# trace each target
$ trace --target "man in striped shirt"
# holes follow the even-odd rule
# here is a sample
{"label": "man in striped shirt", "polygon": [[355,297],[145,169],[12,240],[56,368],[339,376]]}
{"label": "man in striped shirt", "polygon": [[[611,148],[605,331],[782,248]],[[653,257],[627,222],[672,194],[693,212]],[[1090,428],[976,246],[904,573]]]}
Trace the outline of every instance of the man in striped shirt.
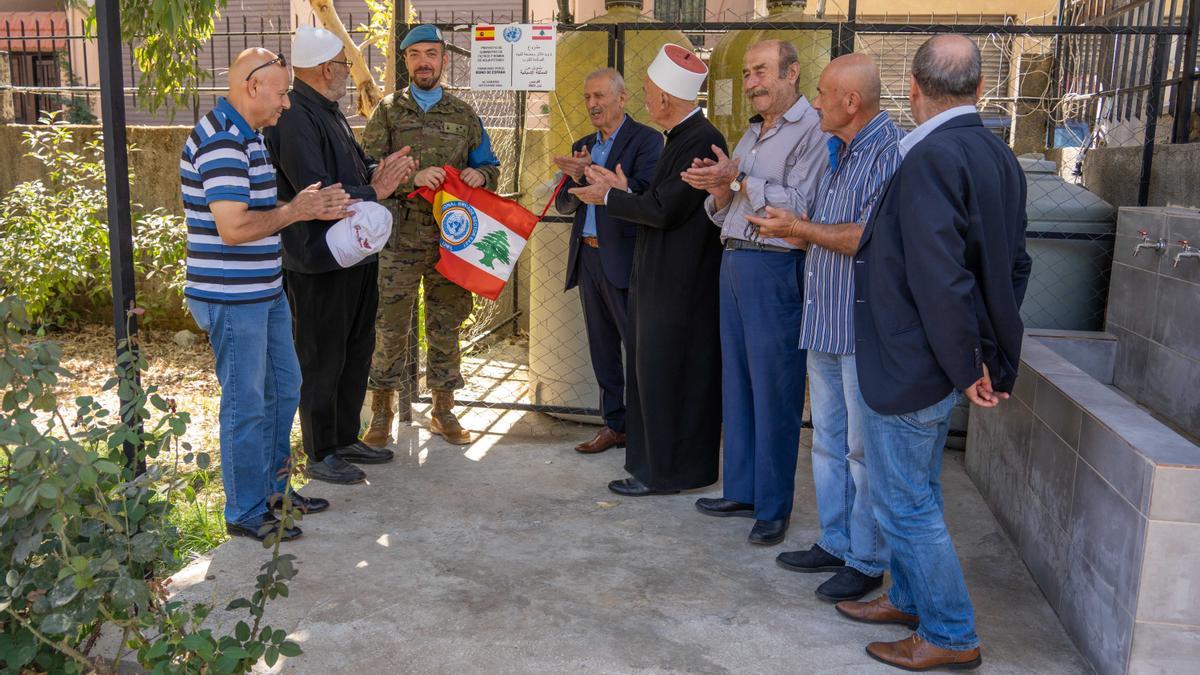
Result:
{"label": "man in striped shirt", "polygon": [[[283,57],[258,48],[242,51],[229,70],[229,94],[199,121],[185,144],[180,161],[182,193],[188,230],[186,298],[192,316],[210,339],[222,392],[220,414],[221,469],[226,498],[225,517],[229,534],[264,538],[278,521],[271,513],[280,505],[287,474],[279,475],[290,455],[290,432],[299,398],[300,372],[292,340],[290,311],[282,290],[280,230],[294,222],[319,218],[333,220],[349,215],[350,198],[340,186],[309,186],[287,204],[277,204],[275,173],[258,129],[272,125],[289,105],[290,72]],[[293,503],[308,513],[328,508],[328,501],[294,494]],[[296,526],[282,531],[283,539],[297,538],[301,531]]]}
{"label": "man in striped shirt", "polygon": [[820,180],[811,217],[772,211],[772,218],[756,219],[764,236],[793,237],[809,243],[804,284],[805,304],[799,347],[807,350],[807,367],[813,424],[812,465],[821,532],[820,539],[808,550],[781,553],[776,560],[781,567],[798,572],[837,572],[815,590],[826,601],[856,600],[881,585],[887,554],[873,514],[864,460],[861,401],[855,367],[853,321],[853,256],[875,198],[900,163],[900,131],[880,108],[879,70],[868,55],[852,54],[836,58],[822,73],[813,105],[820,113],[822,129],[833,134],[829,141],[829,166]]}

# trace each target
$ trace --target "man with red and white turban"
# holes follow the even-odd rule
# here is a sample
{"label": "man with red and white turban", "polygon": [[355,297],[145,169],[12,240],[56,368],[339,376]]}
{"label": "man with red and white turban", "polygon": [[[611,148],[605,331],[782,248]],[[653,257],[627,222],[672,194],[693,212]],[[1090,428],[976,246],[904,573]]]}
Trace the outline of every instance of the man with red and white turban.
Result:
{"label": "man with red and white turban", "polygon": [[679,45],[666,44],[649,68],[643,89],[650,120],[665,130],[667,141],[649,188],[641,193],[630,193],[625,173],[619,163],[613,172],[594,164],[587,169],[588,185],[570,190],[587,204],[606,204],[609,216],[640,224],[629,290],[626,395],[626,469],[632,477],[611,482],[608,489],[626,496],[666,494],[711,485],[717,481],[721,422],[721,361],[718,322],[718,281],[722,249],[718,231],[710,222],[703,206],[707,193],[683,182],[681,175],[698,158],[715,159],[715,148],[727,151],[726,141],[695,104],[708,70],[698,56]]}

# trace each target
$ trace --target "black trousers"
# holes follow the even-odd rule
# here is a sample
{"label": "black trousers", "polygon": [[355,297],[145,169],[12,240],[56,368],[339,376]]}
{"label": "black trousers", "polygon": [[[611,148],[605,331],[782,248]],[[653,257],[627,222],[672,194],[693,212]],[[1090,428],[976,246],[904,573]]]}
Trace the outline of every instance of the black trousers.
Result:
{"label": "black trousers", "polygon": [[601,410],[606,426],[619,433],[625,432],[624,367],[622,361],[622,346],[626,340],[628,291],[617,287],[608,280],[602,267],[599,250],[581,243],[578,258],[579,269],[578,284],[593,370],[601,391]]}
{"label": "black trousers", "polygon": [[286,290],[293,314],[293,334],[302,376],[299,409],[304,450],[311,461],[321,461],[338,447],[354,443],[359,437],[361,411],[366,393],[368,375],[375,343],[375,322],[378,303],[378,263],[371,263],[320,274],[307,274],[291,271],[285,271]]}

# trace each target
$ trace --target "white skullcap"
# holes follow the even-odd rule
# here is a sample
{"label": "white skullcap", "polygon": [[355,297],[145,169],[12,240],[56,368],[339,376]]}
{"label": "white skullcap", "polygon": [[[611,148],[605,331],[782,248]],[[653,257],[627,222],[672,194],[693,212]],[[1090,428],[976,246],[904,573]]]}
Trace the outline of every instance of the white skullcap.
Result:
{"label": "white skullcap", "polygon": [[376,202],[361,202],[351,205],[352,215],[337,222],[326,232],[326,242],[336,262],[343,268],[351,267],[370,255],[377,253],[383,249],[389,238],[392,230],[392,215],[387,208]]}
{"label": "white skullcap", "polygon": [[340,39],[327,29],[303,25],[297,28],[293,39],[291,61],[293,66],[301,68],[308,68],[318,66],[333,59],[342,49],[344,45]]}
{"label": "white skullcap", "polygon": [[652,82],[667,93],[677,98],[690,101],[695,101],[709,69],[697,55],[686,49],[671,43],[663,45],[646,74]]}

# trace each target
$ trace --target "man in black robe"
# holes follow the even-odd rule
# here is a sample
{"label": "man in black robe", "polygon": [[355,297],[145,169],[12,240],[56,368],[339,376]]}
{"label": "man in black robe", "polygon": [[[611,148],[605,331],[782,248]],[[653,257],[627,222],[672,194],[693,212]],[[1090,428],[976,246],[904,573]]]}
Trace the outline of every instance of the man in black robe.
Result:
{"label": "man in black robe", "polygon": [[[359,440],[360,418],[375,341],[375,318],[378,301],[378,255],[370,255],[349,267],[342,267],[327,242],[326,235],[335,221],[312,220],[298,222],[281,233],[285,286],[294,319],[293,331],[302,377],[299,408],[303,447],[308,458],[305,473],[310,478],[338,484],[363,483],[366,474],[354,464],[378,464],[392,460],[392,450],[372,448]],[[412,174],[416,164],[405,149],[377,161],[367,156],[359,146],[337,103],[345,95],[350,66],[340,39],[325,29],[300,26],[293,43],[294,88],[289,96],[290,106],[264,135],[276,170],[279,198],[287,201],[307,186],[339,184],[354,199],[373,202],[388,197]]]}
{"label": "man in black robe", "polygon": [[710,485],[717,481],[721,422],[721,386],[718,283],[722,249],[717,229],[708,221],[703,205],[707,193],[684,184],[681,175],[696,158],[715,158],[715,147],[727,151],[726,141],[694,103],[708,70],[697,56],[680,46],[665,44],[648,71],[644,87],[647,110],[653,122],[665,130],[667,141],[649,188],[643,194],[630,193],[622,166],[611,172],[594,164],[586,169],[589,185],[570,190],[586,203],[606,205],[610,216],[640,224],[629,291],[626,396],[626,469],[633,477],[610,482],[609,490],[627,496],[669,494]]}

